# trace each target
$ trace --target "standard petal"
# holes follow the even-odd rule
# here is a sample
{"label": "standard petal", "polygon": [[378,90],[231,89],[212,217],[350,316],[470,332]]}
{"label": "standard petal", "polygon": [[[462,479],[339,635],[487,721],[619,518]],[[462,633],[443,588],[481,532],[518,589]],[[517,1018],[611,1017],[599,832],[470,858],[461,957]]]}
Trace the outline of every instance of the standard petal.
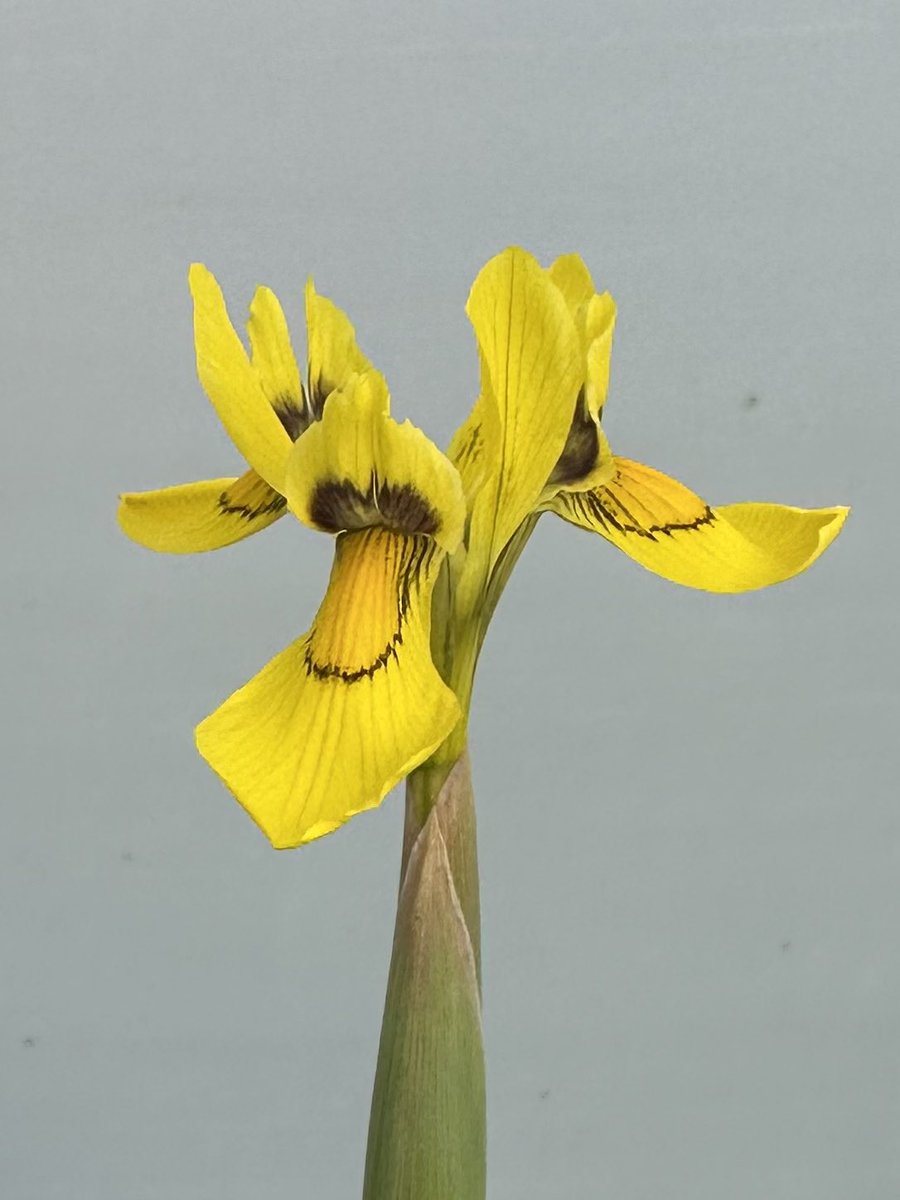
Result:
{"label": "standard petal", "polygon": [[450,460],[419,430],[408,421],[400,425],[384,413],[386,386],[379,372],[372,370],[361,376],[354,376],[348,386],[331,395],[321,421],[311,426],[292,451],[286,473],[286,493],[291,509],[300,520],[314,528],[331,533],[380,525],[396,532],[429,534],[447,552],[455,550],[461,539],[466,509],[459,475]]}
{"label": "standard petal", "polygon": [[613,334],[616,320],[616,306],[609,292],[592,296],[585,311],[584,340],[586,351],[586,371],[585,398],[588,411],[598,422],[601,418],[608,391]]}
{"label": "standard petal", "polygon": [[837,536],[849,510],[843,507],[809,510],[768,503],[744,503],[712,508],[679,482],[651,468],[626,459],[615,458],[615,477],[606,485],[583,493],[560,493],[548,506],[573,524],[599,533],[651,572],[684,586],[721,593],[735,593],[761,588],[789,579],[809,567]]}
{"label": "standard petal", "polygon": [[292,441],[265,395],[258,372],[251,363],[229,319],[221,290],[213,275],[202,264],[193,264],[188,275],[194,303],[194,327],[198,377],[229,435],[246,460],[275,491],[282,491],[284,466]]}
{"label": "standard petal", "polygon": [[251,348],[251,362],[257,372],[264,394],[293,442],[308,425],[309,420],[298,367],[286,321],[280,303],[272,291],[265,287],[259,287],[250,306],[250,316],[247,327]]}
{"label": "standard petal", "polygon": [[392,787],[437,749],[460,718],[457,700],[434,668],[430,653],[430,596],[443,553],[430,538],[370,529],[340,536],[327,595],[309,632],[279,655],[197,727],[197,744],[200,752],[277,848],[293,847],[333,831],[355,813],[378,805]]}
{"label": "standard petal", "polygon": [[534,509],[566,443],[583,374],[578,332],[562,294],[534,258],[519,248],[510,248],[487,263],[474,282],[467,305],[467,313],[476,333],[481,357],[483,402],[495,406],[497,436],[486,442],[488,475],[474,503],[467,569],[484,578],[519,524]]}
{"label": "standard petal", "polygon": [[481,395],[473,406],[466,420],[456,431],[448,449],[448,456],[459,472],[468,508],[471,512],[475,498],[487,479],[492,458],[491,449],[497,445],[500,434],[499,417],[495,403]]}
{"label": "standard petal", "polygon": [[[307,281],[305,296],[308,337],[308,401],[316,418],[322,415],[326,399],[334,391],[344,386],[353,374],[361,374],[371,369],[371,364],[358,347],[354,328],[347,315],[330,300],[318,294],[311,278]],[[384,402],[389,405],[389,396],[385,392]]]}
{"label": "standard petal", "polygon": [[576,252],[558,257],[547,270],[548,276],[561,292],[573,317],[577,318],[579,314],[595,294],[596,290],[589,271],[582,259]]}
{"label": "standard petal", "polygon": [[270,487],[251,469],[239,478],[225,478],[175,486],[153,491],[122,494],[117,515],[121,528],[133,540],[153,550],[171,553],[193,553],[220,548],[235,543],[273,523],[286,511],[287,501]]}
{"label": "standard petal", "polygon": [[584,398],[588,414],[596,420],[600,417],[608,389],[612,337],[616,314],[616,306],[609,292],[597,293],[591,275],[579,255],[570,254],[558,258],[547,271],[548,276],[561,292],[578,329],[585,358],[585,389]]}

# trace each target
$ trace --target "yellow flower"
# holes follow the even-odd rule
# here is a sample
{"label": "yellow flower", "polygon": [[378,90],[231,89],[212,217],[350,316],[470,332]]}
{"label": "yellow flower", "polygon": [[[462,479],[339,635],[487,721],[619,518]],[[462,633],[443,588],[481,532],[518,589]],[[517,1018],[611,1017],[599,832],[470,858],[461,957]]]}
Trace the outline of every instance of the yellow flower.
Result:
{"label": "yellow flower", "polygon": [[681,483],[651,468],[612,454],[600,424],[607,392],[615,307],[610,295],[597,293],[586,267],[576,254],[560,258],[546,271],[525,251],[511,247],[486,264],[474,283],[466,308],[475,330],[481,361],[481,393],[473,411],[455,436],[449,454],[460,470],[470,507],[470,539],[460,587],[462,619],[495,600],[497,572],[504,583],[509,567],[502,556],[517,555],[539,512],[552,511],[582,528],[596,532],[650,571],[685,586],[717,592],[741,592],[784,581],[810,566],[838,534],[849,509],[842,507],[809,510],[768,503],[741,503],[712,508]]}
{"label": "yellow flower", "polygon": [[321,414],[328,394],[355,374],[372,368],[357,346],[354,331],[347,317],[330,300],[318,295],[310,279],[305,294],[308,335],[307,386],[303,386],[282,309],[275,295],[265,287],[258,288],[252,302],[247,330],[252,351],[249,358],[228,317],[222,293],[213,275],[201,264],[192,265],[189,278],[194,305],[194,327],[198,375],[225,428],[251,468],[238,478],[221,478],[141,493],[127,493],[120,498],[119,521],[124,531],[134,540],[154,550],[183,554],[229,546],[271,524],[285,513],[284,472],[291,446]]}
{"label": "yellow flower", "polygon": [[252,358],[248,358],[228,319],[218,284],[203,267],[192,268],[198,374],[226,427],[251,467],[244,477],[122,497],[119,517],[125,532],[151,548],[180,552],[223,546],[269,524],[288,507],[305,525],[337,535],[335,560],[326,595],[308,632],[276,657],[197,728],[197,747],[277,848],[295,846],[333,830],[356,812],[373,806],[441,744],[460,718],[459,704],[434,667],[430,653],[431,593],[443,560],[460,543],[465,511],[460,479],[453,465],[417,428],[390,419],[387,384],[359,353],[347,318],[308,287],[309,384],[303,391],[278,300],[263,288],[254,297],[249,328]]}
{"label": "yellow flower", "polygon": [[735,593],[783,581],[808,567],[838,534],[848,509],[805,510],[766,502],[713,508],[673,478],[612,453],[602,427],[616,308],[609,294],[599,294],[578,255],[561,257],[547,270],[523,250],[511,247],[486,264],[473,285],[467,306],[480,353],[481,394],[445,456],[415,427],[392,420],[387,383],[359,350],[348,317],[307,284],[308,372],[303,387],[281,308],[270,291],[260,287],[249,310],[249,357],[228,318],[220,288],[204,266],[191,269],[198,371],[202,384],[249,468],[242,476],[122,496],[119,517],[126,534],[153,549],[187,553],[228,545],[270,524],[289,509],[301,522],[338,538],[328,591],[309,630],[198,726],[197,748],[277,847],[295,846],[331,831],[355,813],[376,805],[398,781],[430,758],[439,777],[462,752],[474,671],[488,622],[517,559],[541,513],[549,511],[602,536],[649,570],[688,587]]}

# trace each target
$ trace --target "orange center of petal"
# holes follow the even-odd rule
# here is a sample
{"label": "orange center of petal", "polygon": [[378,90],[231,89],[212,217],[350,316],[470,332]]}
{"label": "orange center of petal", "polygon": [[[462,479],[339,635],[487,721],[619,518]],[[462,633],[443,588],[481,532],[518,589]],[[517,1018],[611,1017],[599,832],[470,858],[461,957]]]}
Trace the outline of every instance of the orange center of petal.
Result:
{"label": "orange center of petal", "polygon": [[374,528],[343,534],[338,538],[335,564],[328,590],[308,639],[306,662],[308,671],[320,678],[335,678],[349,684],[370,677],[394,661],[402,644],[407,614],[414,599],[420,573],[426,569],[434,551],[434,543],[427,537],[398,535],[382,528]]}

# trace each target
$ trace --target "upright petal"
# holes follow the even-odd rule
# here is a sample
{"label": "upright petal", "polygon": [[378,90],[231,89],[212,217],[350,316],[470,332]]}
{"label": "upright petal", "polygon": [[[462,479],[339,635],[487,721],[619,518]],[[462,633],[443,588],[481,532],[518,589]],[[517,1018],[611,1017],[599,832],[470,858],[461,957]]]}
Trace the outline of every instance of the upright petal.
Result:
{"label": "upright petal", "polygon": [[548,277],[558,287],[564,298],[571,314],[575,320],[596,293],[595,287],[590,272],[578,253],[571,253],[557,258],[547,270]]}
{"label": "upright petal", "polygon": [[452,463],[409,421],[399,424],[384,414],[386,385],[377,370],[353,378],[345,388],[331,395],[321,421],[312,426],[296,445],[288,463],[285,486],[289,504],[296,516],[311,527],[331,533],[375,526],[409,534],[427,534],[449,553],[456,549],[461,539],[465,508],[460,478]]}
{"label": "upright petal", "polygon": [[836,538],[849,510],[843,507],[809,510],[768,503],[745,503],[713,508],[679,482],[651,468],[617,456],[613,480],[591,491],[560,493],[547,506],[573,524],[598,533],[650,571],[684,586],[721,593],[736,593],[764,587],[791,578],[811,565]]}
{"label": "upright petal", "polygon": [[454,434],[448,449],[448,456],[460,473],[468,511],[472,510],[475,498],[488,478],[496,447],[499,443],[500,433],[499,415],[492,397],[487,398],[482,394],[473,406],[467,418]]}
{"label": "upright petal", "polygon": [[[316,292],[312,278],[307,281],[305,296],[308,337],[308,401],[315,417],[321,417],[326,400],[332,392],[344,386],[353,374],[361,374],[371,369],[371,364],[358,347],[354,328],[347,315],[330,300]],[[384,400],[388,402],[389,398],[385,389]]]}
{"label": "upright petal", "polygon": [[329,589],[310,631],[279,655],[196,729],[199,751],[278,849],[295,846],[331,832],[357,812],[378,805],[395,784],[433,753],[460,718],[457,700],[433,666],[430,653],[430,598],[443,552],[425,535],[405,535],[374,527],[339,536]]}
{"label": "upright petal", "polygon": [[234,443],[250,465],[276,491],[282,491],[284,465],[292,442],[268,400],[262,386],[259,373],[251,363],[242,344],[229,319],[221,290],[213,275],[202,264],[192,264],[189,278],[194,304],[194,324],[197,368],[200,381]]}
{"label": "upright petal", "polygon": [[597,293],[591,275],[578,254],[560,256],[547,271],[548,276],[561,292],[578,329],[585,358],[585,386],[584,399],[588,415],[599,421],[605,401],[608,387],[612,336],[616,317],[616,305],[608,292]]}
{"label": "upright petal", "polygon": [[564,447],[570,429],[582,375],[579,336],[563,295],[533,257],[518,248],[510,248],[491,260],[476,277],[466,309],[475,331],[481,357],[482,403],[494,406],[493,436],[484,444],[488,467],[487,478],[474,503],[467,570],[485,577],[521,521],[534,509]]}
{"label": "upright petal", "polygon": [[287,503],[284,497],[272,489],[251,469],[239,478],[226,478],[186,484],[147,492],[122,494],[117,517],[121,528],[133,540],[153,550],[171,553],[193,553],[220,548],[234,543],[268,526],[285,513]]}
{"label": "upright petal", "polygon": [[250,306],[250,316],[247,327],[251,346],[251,362],[257,372],[264,394],[293,442],[307,426],[310,419],[286,320],[277,297],[267,287],[259,287]]}
{"label": "upright petal", "polygon": [[592,297],[587,306],[585,317],[586,374],[585,397],[589,413],[597,420],[601,419],[608,392],[613,334],[616,320],[616,305],[609,293],[602,293]]}

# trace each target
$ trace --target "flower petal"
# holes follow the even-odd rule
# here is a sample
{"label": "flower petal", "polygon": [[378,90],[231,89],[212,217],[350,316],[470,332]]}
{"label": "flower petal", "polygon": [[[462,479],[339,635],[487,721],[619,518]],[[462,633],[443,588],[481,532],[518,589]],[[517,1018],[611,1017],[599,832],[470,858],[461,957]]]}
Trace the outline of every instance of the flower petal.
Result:
{"label": "flower petal", "polygon": [[606,485],[586,492],[558,494],[548,506],[573,524],[597,532],[649,570],[669,580],[693,588],[724,593],[748,591],[784,581],[809,567],[837,536],[849,510],[843,507],[809,510],[768,503],[741,503],[713,509],[681,483],[655,470],[626,459],[615,458],[615,477]]}
{"label": "flower petal", "polygon": [[596,292],[590,272],[580,256],[576,252],[558,257],[547,270],[547,274],[563,295],[572,317],[577,319],[578,315],[589,302]]}
{"label": "flower petal", "polygon": [[616,305],[609,293],[602,293],[592,297],[587,306],[585,315],[584,336],[586,351],[586,373],[585,396],[588,412],[599,422],[606,401],[609,383],[612,342],[616,318]]}
{"label": "flower petal", "polygon": [[[474,504],[467,567],[484,578],[521,521],[534,509],[567,440],[583,375],[578,333],[561,292],[531,255],[514,246],[489,261],[475,280],[467,304],[467,312],[476,334],[480,351],[483,402],[495,407],[494,436],[484,439],[489,472]],[[491,432],[486,422],[481,429]]]}
{"label": "flower petal", "polygon": [[281,305],[272,291],[265,287],[259,287],[250,306],[250,317],[247,328],[251,346],[251,362],[258,375],[263,391],[291,440],[295,441],[309,423],[299,370]]}
{"label": "flower petal", "polygon": [[[353,374],[361,374],[371,369],[371,364],[358,347],[354,328],[347,315],[330,300],[316,292],[312,278],[307,281],[305,296],[308,337],[308,397],[310,406],[315,417],[321,417],[326,400],[333,391],[344,386]],[[389,404],[389,395],[385,392],[384,401]]]}
{"label": "flower petal", "polygon": [[291,445],[291,440],[265,395],[257,369],[250,362],[242,344],[229,319],[221,290],[213,275],[202,264],[193,264],[188,275],[194,303],[194,327],[198,376],[204,389],[233,441],[246,460],[274,490],[282,491],[284,465]]}
{"label": "flower petal", "polygon": [[171,553],[193,553],[220,548],[234,543],[268,526],[285,513],[287,504],[285,498],[273,490],[252,469],[239,478],[225,478],[175,486],[153,491],[122,494],[117,515],[121,528],[131,539],[153,550]]}
{"label": "flower petal", "polygon": [[609,292],[597,294],[590,273],[578,254],[571,254],[559,257],[547,271],[549,277],[562,293],[580,334],[585,360],[585,400],[588,415],[599,421],[608,389],[611,346],[616,314],[616,306]]}
{"label": "flower petal", "polygon": [[293,847],[332,831],[357,812],[378,805],[395,784],[429,756],[449,734],[459,718],[458,701],[434,668],[430,653],[430,596],[443,554],[430,538],[395,534],[383,529],[368,529],[339,536],[329,588],[310,631],[276,657],[197,728],[197,748],[277,848]]}
{"label": "flower petal", "polygon": [[289,504],[296,517],[313,528],[332,533],[375,526],[407,534],[427,534],[451,553],[460,543],[466,510],[459,475],[449,460],[409,420],[400,425],[385,414],[387,388],[379,372],[372,370],[354,378],[341,390],[331,395],[321,421],[314,424],[295,446],[288,463],[285,486]]}
{"label": "flower petal", "polygon": [[487,448],[497,446],[500,436],[499,414],[492,400],[480,395],[463,424],[456,430],[448,449],[448,456],[459,472],[468,509],[472,509],[475,499],[488,477],[491,458]]}

